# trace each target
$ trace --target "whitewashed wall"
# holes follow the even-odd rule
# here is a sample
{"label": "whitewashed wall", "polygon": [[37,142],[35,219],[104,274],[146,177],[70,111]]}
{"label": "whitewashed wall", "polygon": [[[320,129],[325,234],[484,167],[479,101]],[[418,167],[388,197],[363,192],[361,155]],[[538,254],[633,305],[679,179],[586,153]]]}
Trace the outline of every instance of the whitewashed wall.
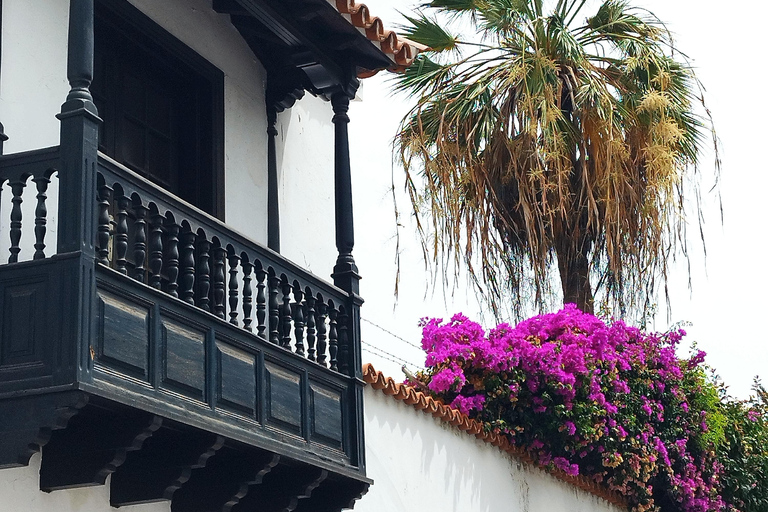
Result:
{"label": "whitewashed wall", "polygon": [[520,463],[491,445],[459,431],[450,425],[367,386],[365,392],[365,427],[368,476],[376,482],[354,508],[355,512],[421,512],[430,511],[453,512],[617,512],[621,510],[601,499],[563,482],[540,470]]}
{"label": "whitewashed wall", "polygon": [[109,506],[109,478],[106,485],[67,490],[62,490],[46,493],[39,490],[39,473],[41,457],[39,453],[32,457],[28,467],[0,470],[0,511],[5,512],[103,512],[120,510],[122,512],[170,512],[170,502],[163,502],[122,507],[116,509]]}
{"label": "whitewashed wall", "polygon": [[311,95],[307,94],[290,109],[278,114],[278,164],[281,235],[281,252],[284,256],[328,281],[336,260],[334,204],[334,129],[332,123],[333,112],[330,103]]}

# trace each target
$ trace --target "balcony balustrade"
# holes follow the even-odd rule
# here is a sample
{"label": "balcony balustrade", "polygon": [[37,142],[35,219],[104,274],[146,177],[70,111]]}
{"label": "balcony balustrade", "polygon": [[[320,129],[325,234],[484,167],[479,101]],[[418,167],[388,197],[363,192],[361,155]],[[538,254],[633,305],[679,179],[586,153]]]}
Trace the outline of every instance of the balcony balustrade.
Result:
{"label": "balcony balustrade", "polygon": [[[111,501],[114,506],[172,498],[172,511],[261,510],[268,503],[287,503],[285,510],[341,510],[367,490],[362,443],[362,409],[356,296],[329,284],[100,153],[93,167],[96,197],[71,202],[58,182],[62,156],[58,147],[0,156],[0,181],[10,193],[11,210],[0,208],[0,216],[8,219],[6,240],[0,247],[9,262],[0,265],[0,427],[0,467],[24,464],[42,446],[41,489],[51,490],[103,483],[111,473]],[[58,219],[79,214],[93,222],[92,257],[84,257],[82,251],[60,252],[49,227],[51,211]],[[72,212],[73,205],[90,205],[89,211]],[[34,218],[23,215],[34,199]],[[60,191],[57,202],[49,197],[51,189]]]}

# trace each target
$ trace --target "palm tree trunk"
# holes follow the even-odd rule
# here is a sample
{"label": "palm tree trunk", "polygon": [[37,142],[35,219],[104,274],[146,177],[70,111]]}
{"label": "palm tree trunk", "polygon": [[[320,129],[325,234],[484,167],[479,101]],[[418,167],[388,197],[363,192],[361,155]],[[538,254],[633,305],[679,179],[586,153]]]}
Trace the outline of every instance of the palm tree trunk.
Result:
{"label": "palm tree trunk", "polygon": [[589,279],[589,243],[585,240],[567,239],[556,245],[555,251],[557,256],[563,294],[564,304],[575,303],[581,311],[594,314],[594,300]]}

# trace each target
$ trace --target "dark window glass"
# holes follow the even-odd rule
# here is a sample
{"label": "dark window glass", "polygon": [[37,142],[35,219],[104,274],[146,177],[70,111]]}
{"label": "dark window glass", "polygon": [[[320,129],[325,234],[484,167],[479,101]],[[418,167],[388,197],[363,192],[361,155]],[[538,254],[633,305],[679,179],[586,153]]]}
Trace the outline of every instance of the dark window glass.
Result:
{"label": "dark window glass", "polygon": [[212,82],[176,55],[161,41],[155,40],[119,14],[97,4],[95,38],[94,78],[91,89],[103,123],[100,129],[100,150],[150,180],[207,212],[217,216],[219,208],[217,192],[220,182],[214,157],[215,86]]}

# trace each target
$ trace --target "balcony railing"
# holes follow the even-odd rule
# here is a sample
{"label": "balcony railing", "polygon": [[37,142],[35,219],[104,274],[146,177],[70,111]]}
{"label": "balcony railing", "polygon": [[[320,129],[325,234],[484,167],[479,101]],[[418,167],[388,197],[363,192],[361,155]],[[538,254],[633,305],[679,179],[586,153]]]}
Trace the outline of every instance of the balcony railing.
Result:
{"label": "balcony railing", "polygon": [[[172,479],[161,491],[131,488],[148,456],[128,456],[122,470],[112,462],[96,471],[63,471],[72,464],[71,444],[94,438],[93,429],[119,432],[134,425],[135,429],[121,435],[122,450],[134,451],[147,446],[158,460],[188,441],[205,448],[185,466],[202,472],[208,458],[264,460],[263,470],[298,482],[289,495],[306,497],[324,480],[327,485],[314,493],[319,511],[342,496],[348,503],[367,488],[363,464],[361,390],[353,296],[317,277],[101,154],[94,169],[97,198],[89,202],[96,211],[80,213],[95,222],[94,260],[73,252],[58,253],[52,230],[71,206],[63,192],[57,200],[47,196],[58,189],[59,147],[0,157],[0,179],[12,196],[0,199],[0,218],[8,218],[0,251],[8,250],[8,263],[0,266],[0,407],[32,412],[13,418],[0,436],[0,467],[25,463],[36,447],[45,444],[41,432],[52,432],[41,471],[41,487],[48,490],[100,483],[113,471],[112,498],[114,506],[161,498],[182,484]],[[188,507],[197,499],[182,491],[173,498]],[[102,449],[77,447],[77,452],[102,454]]]}

